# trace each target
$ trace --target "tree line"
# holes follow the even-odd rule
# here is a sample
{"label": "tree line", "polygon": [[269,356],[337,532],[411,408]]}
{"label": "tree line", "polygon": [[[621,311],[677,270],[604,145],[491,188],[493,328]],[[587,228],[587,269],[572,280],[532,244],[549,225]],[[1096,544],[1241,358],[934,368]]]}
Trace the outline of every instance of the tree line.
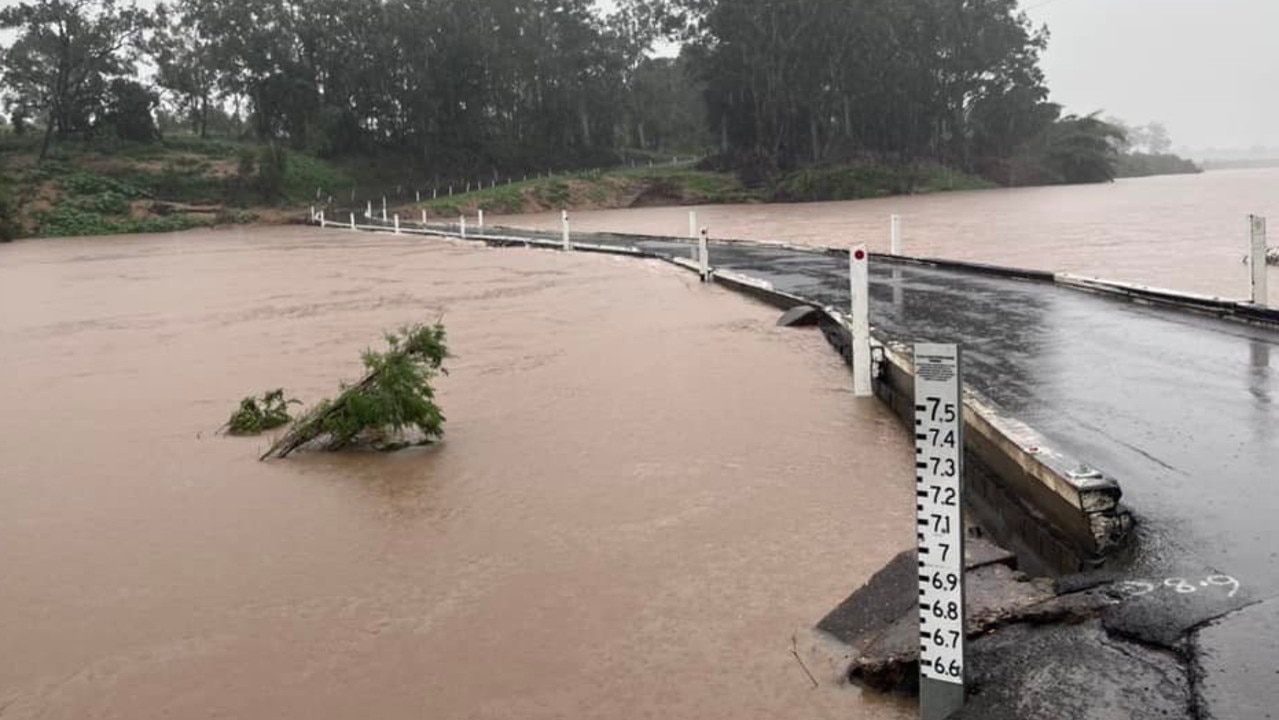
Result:
{"label": "tree line", "polygon": [[1039,61],[1050,37],[1046,27],[1034,28],[1015,0],[809,0],[781,3],[770,0],[680,0],[671,10],[672,27],[687,44],[706,83],[709,117],[725,154],[737,154],[739,163],[762,163],[767,166],[873,160],[938,162],[1007,183],[1110,180],[1120,129],[1093,116],[1068,116],[1052,102]]}
{"label": "tree line", "polygon": [[[955,167],[1005,183],[1111,180],[1123,130],[1094,116],[1073,117],[1051,102],[1038,59],[1049,38],[1008,0],[625,0],[603,14],[588,0],[172,0],[149,11],[119,0],[27,0],[0,11],[0,27],[17,30],[16,39],[0,55],[3,100],[14,132],[42,133],[41,158],[59,141],[105,135],[144,141],[158,136],[157,116],[177,118],[191,133],[232,132],[252,137],[275,154],[286,147],[330,158],[390,153],[411,166],[445,172],[504,172],[609,164],[621,149],[716,148],[723,164],[763,175],[806,164],[930,162]],[[679,58],[650,58],[650,49],[663,37],[683,44]]]}

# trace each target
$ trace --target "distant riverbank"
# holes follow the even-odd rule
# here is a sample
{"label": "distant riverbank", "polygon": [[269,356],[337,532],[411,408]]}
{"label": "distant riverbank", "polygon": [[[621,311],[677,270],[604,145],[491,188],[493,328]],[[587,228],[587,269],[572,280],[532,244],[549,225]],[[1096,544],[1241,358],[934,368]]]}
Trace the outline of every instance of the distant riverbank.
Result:
{"label": "distant riverbank", "polygon": [[665,206],[805,202],[866,199],[961,190],[997,188],[994,183],[938,165],[926,164],[893,165],[869,163],[865,164],[810,168],[783,173],[775,178],[748,186],[737,174],[694,169],[690,167],[665,167],[571,174],[530,179],[467,192],[452,187],[453,194],[413,204],[414,209],[425,210],[430,217],[452,218],[482,210],[490,214],[513,215],[561,210],[602,210]]}

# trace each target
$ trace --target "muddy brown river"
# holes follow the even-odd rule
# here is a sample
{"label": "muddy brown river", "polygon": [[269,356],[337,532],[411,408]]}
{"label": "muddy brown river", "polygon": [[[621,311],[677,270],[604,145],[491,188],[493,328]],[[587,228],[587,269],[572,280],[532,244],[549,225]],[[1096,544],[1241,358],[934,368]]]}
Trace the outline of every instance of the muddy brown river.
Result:
{"label": "muddy brown river", "polygon": [[[794,639],[912,540],[911,455],[903,431],[878,403],[853,401],[847,372],[815,330],[777,330],[775,312],[656,262],[301,229],[249,229],[160,236],[29,241],[0,249],[0,718],[832,718],[907,718],[911,705],[836,686],[829,668],[813,666],[817,689],[791,653]],[[456,357],[439,385],[448,436],[438,447],[395,454],[306,454],[281,462],[256,462],[267,440],[222,438],[216,432],[242,396],[281,386],[312,403],[359,375],[358,353],[388,328],[444,315]]]}
{"label": "muddy brown river", "polygon": [[[781,205],[712,206],[696,208],[700,221],[714,236],[846,247],[860,242],[885,253],[890,249],[889,217],[895,213],[902,216],[906,254],[1078,274],[1243,299],[1250,295],[1249,269],[1242,261],[1249,249],[1248,214],[1270,217],[1270,246],[1279,246],[1279,167],[1126,180],[1112,184],[948,193],[867,201]],[[573,213],[574,229],[687,236],[688,208],[650,208],[646,209]],[[548,214],[493,219],[495,223],[550,230],[558,228],[558,215]],[[1279,268],[1270,268],[1271,303],[1279,306]]]}

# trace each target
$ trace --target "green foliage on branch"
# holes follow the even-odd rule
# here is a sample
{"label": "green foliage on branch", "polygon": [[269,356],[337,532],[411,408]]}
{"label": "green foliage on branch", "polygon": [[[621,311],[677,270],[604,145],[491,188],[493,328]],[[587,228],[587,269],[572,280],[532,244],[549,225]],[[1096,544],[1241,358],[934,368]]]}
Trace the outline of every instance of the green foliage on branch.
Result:
{"label": "green foliage on branch", "polygon": [[444,325],[414,325],[386,335],[387,349],[381,352],[366,350],[361,357],[367,374],[359,384],[344,387],[336,399],[322,401],[296,422],[285,435],[262,456],[283,458],[302,446],[312,444],[320,448],[333,451],[357,445],[388,449],[404,447],[409,433],[415,432],[421,436],[417,443],[427,443],[442,438],[445,417],[434,401],[435,391],[430,382],[444,371],[443,364],[448,357]]}
{"label": "green foliage on branch", "polygon": [[248,397],[242,400],[240,406],[231,416],[226,426],[229,433],[233,435],[254,435],[286,425],[292,420],[288,409],[289,405],[301,403],[297,400],[286,398],[282,388],[264,393],[261,398]]}

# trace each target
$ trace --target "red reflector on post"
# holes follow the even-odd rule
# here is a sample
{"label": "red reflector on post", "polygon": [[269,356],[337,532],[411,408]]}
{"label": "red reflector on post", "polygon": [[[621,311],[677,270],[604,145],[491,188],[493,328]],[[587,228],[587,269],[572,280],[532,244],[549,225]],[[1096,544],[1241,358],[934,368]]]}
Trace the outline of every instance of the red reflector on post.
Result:
{"label": "red reflector on post", "polygon": [[857,250],[854,256],[857,261],[862,261],[866,259],[866,252],[862,250]]}

